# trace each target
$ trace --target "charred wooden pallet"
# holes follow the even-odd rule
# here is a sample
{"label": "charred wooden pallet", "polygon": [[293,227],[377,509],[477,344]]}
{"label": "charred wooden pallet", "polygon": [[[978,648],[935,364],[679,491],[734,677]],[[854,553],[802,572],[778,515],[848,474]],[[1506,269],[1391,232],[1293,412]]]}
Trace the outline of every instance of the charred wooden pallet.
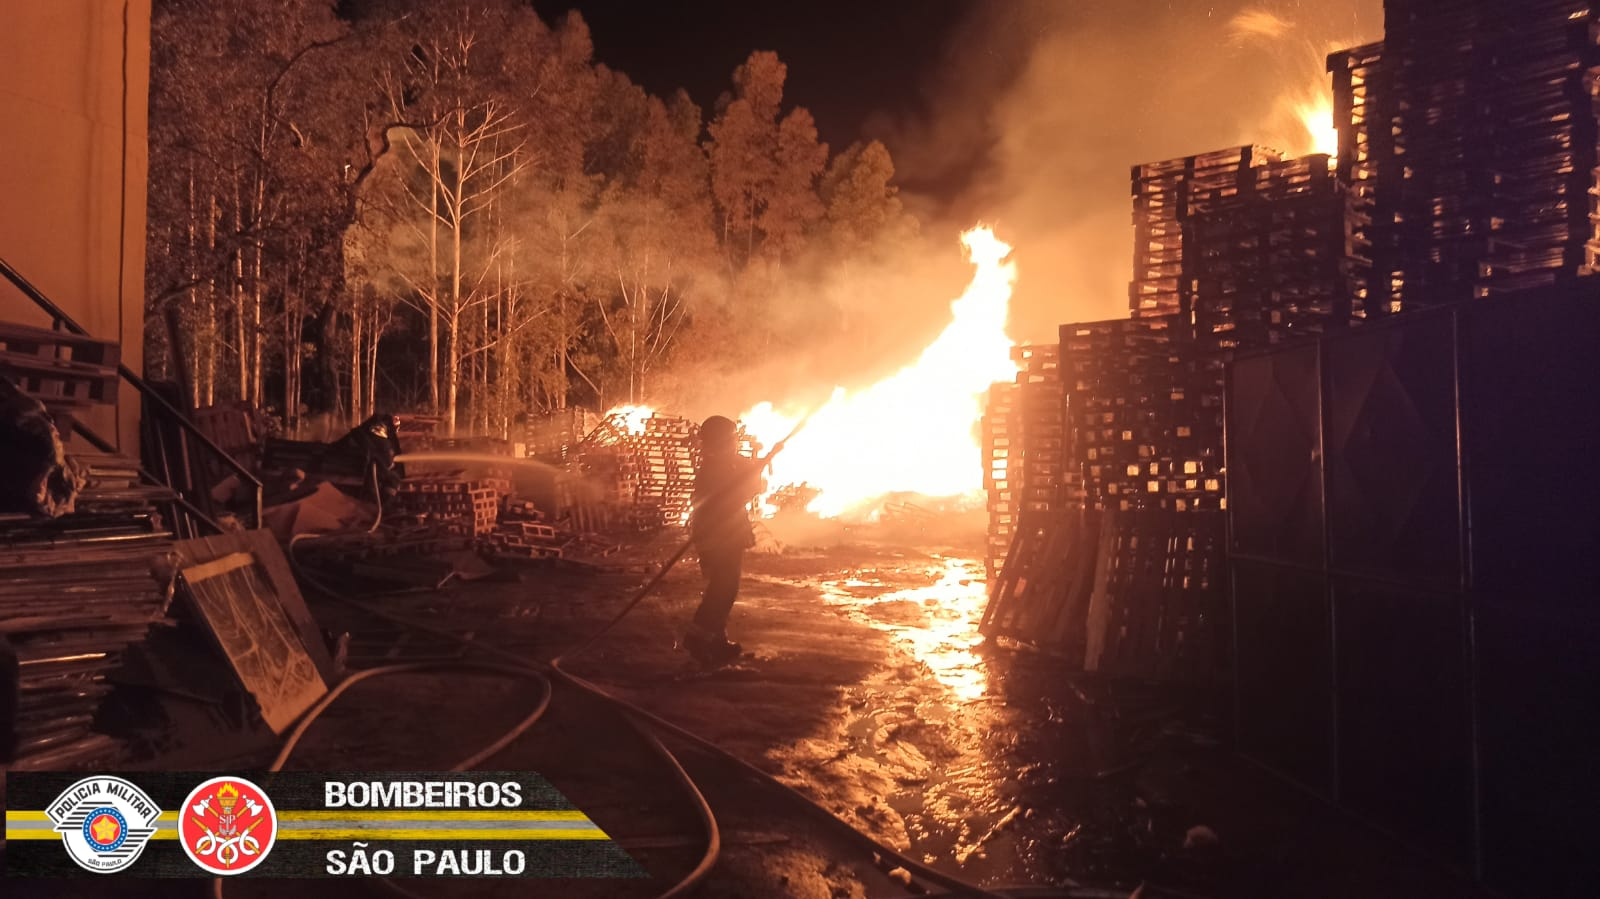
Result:
{"label": "charred wooden pallet", "polygon": [[989,583],[993,584],[999,574],[1012,538],[1018,506],[1022,458],[1015,404],[1017,387],[1014,383],[1000,382],[991,386],[981,425],[984,457],[984,487],[986,494],[988,517],[986,548],[986,571]]}
{"label": "charred wooden pallet", "polygon": [[1217,653],[1224,589],[1223,523],[1220,513],[1196,513],[1162,509],[1127,512],[1066,509],[1023,515],[999,577],[994,581],[980,630],[989,637],[1004,637],[1050,652],[1082,670],[1114,676],[1159,681],[1213,677],[1220,669]]}
{"label": "charred wooden pallet", "polygon": [[1015,427],[1022,468],[1016,482],[1018,489],[1018,511],[1047,511],[1057,507],[1062,499],[1065,455],[1062,386],[1059,368],[1059,347],[1055,344],[1042,345],[1022,345],[1013,349],[1013,358],[1018,366],[1015,399]]}
{"label": "charred wooden pallet", "polygon": [[425,516],[431,519],[458,521],[473,534],[481,535],[492,531],[498,518],[503,484],[495,480],[471,480],[437,477],[407,478],[400,484],[395,499],[396,512],[403,515]]}
{"label": "charred wooden pallet", "polygon": [[602,516],[625,528],[639,532],[683,524],[691,507],[698,457],[697,426],[689,420],[662,414],[612,413],[585,440],[579,450],[579,467],[587,480],[600,488],[599,502],[615,505],[615,511]]}
{"label": "charred wooden pallet", "polygon": [[1569,280],[1594,270],[1600,259],[1600,217],[1596,198],[1600,175],[1600,4],[1577,2],[1502,3],[1474,0],[1449,3],[1386,3],[1386,41],[1330,56],[1329,69],[1334,73],[1336,118],[1341,132],[1340,178],[1356,185],[1371,214],[1368,232],[1374,275],[1372,309],[1389,311],[1453,302]]}
{"label": "charred wooden pallet", "polygon": [[1083,663],[1087,636],[1088,610],[1097,585],[1096,577],[1102,548],[1101,526],[1105,516],[1095,510],[1061,508],[1045,512],[1027,512],[1022,515],[999,576],[991,581],[990,599],[979,629],[988,637],[1002,636],[1054,652],[1080,667]]}
{"label": "charred wooden pallet", "polygon": [[1148,507],[1168,508],[1180,511],[1220,507],[1223,502],[1221,419],[1222,357],[1193,342],[1171,336],[1184,325],[1180,316],[1147,317],[1063,325],[1061,367],[1065,390],[1067,466],[1080,476],[1083,502],[1095,507],[1128,511]]}
{"label": "charred wooden pallet", "polygon": [[1185,226],[1195,212],[1191,201],[1197,191],[1220,193],[1242,189],[1253,182],[1253,168],[1282,158],[1278,151],[1252,144],[1197,155],[1133,166],[1131,170],[1131,191],[1134,203],[1133,222],[1135,229],[1134,274],[1129,293],[1129,308],[1137,314],[1162,315],[1188,312],[1192,302],[1191,254],[1187,252],[1184,237]]}
{"label": "charred wooden pallet", "polygon": [[527,456],[558,464],[566,462],[573,457],[584,439],[599,422],[598,416],[588,410],[579,408],[569,408],[545,413],[529,420],[522,428],[521,439]]}

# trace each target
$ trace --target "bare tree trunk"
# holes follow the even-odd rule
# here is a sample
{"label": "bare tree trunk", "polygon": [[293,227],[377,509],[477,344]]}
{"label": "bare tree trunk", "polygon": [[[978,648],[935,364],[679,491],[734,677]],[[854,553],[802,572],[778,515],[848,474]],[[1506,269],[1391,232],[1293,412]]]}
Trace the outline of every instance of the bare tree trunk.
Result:
{"label": "bare tree trunk", "polygon": [[298,340],[296,339],[297,319],[287,308],[284,315],[284,329],[282,337],[282,343],[284,350],[284,371],[283,420],[286,428],[292,428],[295,416],[295,389],[296,369],[299,362]]}
{"label": "bare tree trunk", "polygon": [[[438,294],[439,200],[439,181],[440,149],[438,140],[434,137],[430,142],[432,157],[432,168],[430,172],[431,197],[430,212],[430,242],[429,295],[436,298]],[[429,390],[431,411],[435,414],[440,412],[439,378],[439,311],[437,302],[430,302],[429,307]]]}
{"label": "bare tree trunk", "polygon": [[[497,417],[502,439],[510,438],[510,421],[513,417],[512,402],[515,392],[515,377],[511,374],[513,366],[506,364],[513,357],[515,340],[501,347],[498,354],[497,387]],[[506,286],[500,307],[500,320],[503,328],[508,321],[515,323],[516,306],[515,271],[515,244],[513,244],[505,265],[509,272],[506,279]]]}
{"label": "bare tree trunk", "polygon": [[[216,278],[212,277],[206,281],[204,344],[203,350],[205,377],[204,398],[206,407],[214,405],[217,374],[218,346],[221,337],[217,317],[216,299],[217,293]],[[216,245],[216,219],[219,211],[214,190],[208,189],[207,240],[207,257],[214,253]]]}
{"label": "bare tree trunk", "polygon": [[375,306],[373,310],[373,322],[370,331],[368,358],[366,369],[367,379],[367,385],[365,393],[366,403],[365,414],[369,416],[376,413],[375,394],[375,382],[377,354],[384,326],[379,317],[382,312]]}
{"label": "bare tree trunk", "polygon": [[[250,402],[258,406],[262,404],[263,335],[262,331],[264,278],[263,247],[259,238],[253,244],[251,346],[251,378]],[[258,168],[252,220],[259,224],[265,216],[265,178]]]}
{"label": "bare tree trunk", "polygon": [[263,338],[262,329],[263,297],[263,273],[262,250],[258,245],[254,251],[252,282],[252,294],[250,340],[251,377],[250,401],[254,405],[260,405],[262,398],[262,374]]}
{"label": "bare tree trunk", "polygon": [[[566,292],[563,286],[557,293],[558,338],[555,380],[556,386],[556,394],[554,408],[558,411],[566,408],[570,385],[568,379],[568,352],[571,340],[566,305]],[[567,237],[562,235],[560,271],[564,280],[567,273],[569,263]]]}
{"label": "bare tree trunk", "polygon": [[351,335],[352,356],[351,361],[350,398],[351,426],[354,427],[361,419],[361,411],[364,407],[362,392],[362,342],[363,318],[359,298],[352,304],[351,317],[352,330]]}
{"label": "bare tree trunk", "polygon": [[185,292],[185,304],[188,310],[188,329],[191,333],[192,351],[180,354],[174,347],[168,357],[174,359],[183,358],[187,360],[188,374],[187,381],[190,386],[189,400],[192,408],[200,408],[200,363],[197,358],[200,348],[200,342],[193,334],[199,321],[198,258],[198,212],[194,171],[191,163],[187,184],[187,204],[188,218],[185,239],[185,244],[189,265],[187,275],[191,286]]}
{"label": "bare tree trunk", "polygon": [[[485,349],[477,360],[478,382],[476,402],[477,412],[475,418],[480,433],[487,435],[490,431],[490,409],[489,368],[493,349]],[[496,339],[491,337],[491,327],[490,304],[486,302],[481,305],[482,346],[493,346]],[[496,302],[499,303],[501,286],[500,269],[497,261],[496,268]],[[502,337],[503,335],[503,319],[500,323]]]}
{"label": "bare tree trunk", "polygon": [[456,419],[461,357],[459,350],[459,314],[450,310],[445,317],[446,337],[448,343],[447,358],[448,362],[447,379],[446,417],[449,436],[454,437],[456,433]]}
{"label": "bare tree trunk", "polygon": [[[248,403],[249,369],[247,334],[247,320],[244,296],[244,265],[243,250],[236,248],[233,253],[233,283],[230,291],[233,298],[237,341],[236,352],[239,370],[239,398]],[[242,233],[243,219],[238,180],[234,180],[233,216],[235,235]]]}
{"label": "bare tree trunk", "polygon": [[449,333],[448,412],[448,434],[453,437],[456,431],[461,352],[459,336],[459,317],[462,306],[461,299],[462,228],[464,177],[464,165],[458,160],[455,170],[455,187],[452,198],[452,269],[448,329]]}
{"label": "bare tree trunk", "polygon": [[299,360],[299,343],[296,327],[297,321],[293,306],[288,301],[291,289],[291,269],[286,266],[283,274],[285,303],[283,309],[281,338],[280,342],[283,359],[284,384],[283,389],[283,418],[286,426],[292,425],[293,408],[290,404],[294,393],[295,368]]}

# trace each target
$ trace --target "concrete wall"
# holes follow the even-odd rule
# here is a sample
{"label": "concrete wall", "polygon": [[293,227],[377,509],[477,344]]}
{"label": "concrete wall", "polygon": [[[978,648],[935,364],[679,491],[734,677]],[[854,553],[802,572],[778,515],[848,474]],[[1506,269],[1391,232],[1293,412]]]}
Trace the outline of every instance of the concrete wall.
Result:
{"label": "concrete wall", "polygon": [[[150,0],[5,0],[0,5],[0,249],[0,255],[96,337],[121,340],[123,360],[133,371],[141,372],[145,252]],[[103,437],[118,440],[125,454],[136,450],[138,404],[130,389],[124,388],[117,410],[88,420]],[[0,278],[0,319],[47,326],[50,319]]]}

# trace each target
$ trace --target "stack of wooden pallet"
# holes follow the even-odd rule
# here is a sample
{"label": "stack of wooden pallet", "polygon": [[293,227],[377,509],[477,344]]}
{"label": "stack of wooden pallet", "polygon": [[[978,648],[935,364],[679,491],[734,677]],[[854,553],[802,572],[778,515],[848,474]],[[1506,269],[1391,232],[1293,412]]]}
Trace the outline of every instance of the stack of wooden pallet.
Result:
{"label": "stack of wooden pallet", "polygon": [[1401,310],[1392,298],[1400,287],[1389,280],[1398,268],[1389,242],[1377,238],[1372,212],[1380,179],[1394,177],[1400,169],[1392,128],[1394,93],[1389,87],[1383,60],[1383,43],[1377,42],[1330,54],[1326,65],[1333,78],[1334,120],[1339,132],[1339,150],[1334,171],[1349,193],[1352,207],[1351,240],[1366,252],[1369,263],[1369,281],[1366,291],[1352,307],[1353,317],[1373,318]]}
{"label": "stack of wooden pallet", "polygon": [[1022,467],[1017,483],[1020,487],[1020,512],[1045,511],[1058,507],[1064,496],[1065,456],[1062,382],[1059,369],[1060,354],[1058,344],[1022,345],[1013,348],[1012,356],[1018,367],[1016,379],[1016,419]]}
{"label": "stack of wooden pallet", "polygon": [[[1600,267],[1600,222],[1594,215],[1600,163],[1600,4],[1578,0],[1534,0],[1513,4],[1490,0],[1387,0],[1386,34],[1377,66],[1383,74],[1378,108],[1387,113],[1377,131],[1390,130],[1392,144],[1369,143],[1375,169],[1372,216],[1378,281],[1389,289],[1389,303],[1404,306],[1436,305],[1568,280]],[[1350,67],[1354,59],[1336,55],[1335,62]],[[1340,106],[1354,113],[1355,102],[1341,99]],[[1343,126],[1349,132],[1365,125],[1352,120]]]}
{"label": "stack of wooden pallet", "polygon": [[1076,468],[1081,478],[1083,502],[1092,507],[1127,511],[1145,507],[1171,508],[1178,511],[1218,507],[1222,501],[1220,360],[1195,351],[1191,342],[1173,336],[1185,327],[1181,315],[1144,315],[1138,318],[1062,325],[1061,333],[1061,368],[1066,387],[1068,466]]}
{"label": "stack of wooden pallet", "polygon": [[524,426],[520,437],[526,456],[543,460],[555,464],[565,463],[573,456],[584,439],[600,423],[598,418],[593,412],[581,408],[574,407],[545,413],[530,419]]}
{"label": "stack of wooden pallet", "polygon": [[96,404],[107,404],[116,402],[120,348],[118,344],[65,332],[0,322],[0,376],[6,377],[24,393],[37,399],[54,413],[71,412]]}
{"label": "stack of wooden pallet", "polygon": [[1333,170],[1329,156],[1313,155],[1255,166],[1243,183],[1231,171],[1225,178],[1195,178],[1189,192],[1192,221],[1182,235],[1192,274],[1194,335],[1204,350],[1260,346],[1348,325],[1365,296],[1368,261],[1358,233],[1363,215]]}
{"label": "stack of wooden pallet", "polygon": [[[118,495],[107,505],[89,502],[95,512],[80,512],[49,521],[0,520],[0,630],[16,650],[21,662],[21,704],[15,735],[16,768],[72,768],[112,761],[121,749],[114,739],[94,731],[96,713],[111,687],[108,677],[118,667],[128,646],[143,639],[150,625],[165,616],[167,589],[151,571],[172,546],[171,534],[161,528],[153,506],[130,495]],[[104,473],[97,465],[91,478]]]}
{"label": "stack of wooden pallet", "polygon": [[505,482],[491,479],[470,480],[437,476],[410,477],[399,485],[395,504],[397,513],[450,523],[468,535],[484,535],[494,530],[498,517],[501,498],[507,491]]}
{"label": "stack of wooden pallet", "polygon": [[581,468],[589,479],[604,481],[606,500],[621,507],[619,517],[625,526],[641,531],[684,524],[690,511],[698,454],[696,426],[687,419],[656,413],[646,415],[617,413],[607,417],[585,440],[581,452]]}
{"label": "stack of wooden pallet", "polygon": [[1016,404],[1018,387],[1015,383],[1001,382],[991,385],[981,425],[984,459],[984,487],[987,501],[988,521],[986,544],[986,570],[989,583],[995,583],[1013,538],[1018,508],[1022,460]]}
{"label": "stack of wooden pallet", "polygon": [[1224,660],[1218,656],[1221,618],[1225,611],[1226,556],[1224,515],[1216,511],[1182,513],[1160,509],[1114,515],[1105,533],[1103,592],[1087,614],[1093,625],[1087,632],[1085,669],[1132,677],[1162,679],[1204,675],[1220,670]]}
{"label": "stack of wooden pallet", "polygon": [[1014,382],[991,385],[982,425],[983,451],[985,455],[984,483],[989,519],[985,562],[991,581],[999,571],[1006,555],[1017,520],[1031,512],[1044,512],[1058,508],[1078,481],[1067,469],[1066,434],[1063,419],[1064,406],[1059,364],[1059,349],[1055,344],[1013,346],[1012,357],[1019,370]]}
{"label": "stack of wooden pallet", "polygon": [[489,533],[480,539],[480,543],[490,555],[496,558],[526,560],[560,558],[571,535],[563,535],[552,525],[530,521],[506,521],[500,523]]}
{"label": "stack of wooden pallet", "polygon": [[1099,572],[1106,569],[1106,549],[1100,536],[1107,513],[1081,508],[1066,508],[1021,515],[997,577],[990,577],[990,597],[979,629],[988,637],[1001,636],[1056,653],[1078,668],[1084,666],[1091,623],[1087,617],[1092,599],[1105,589]]}
{"label": "stack of wooden pallet", "polygon": [[1224,598],[1224,528],[1221,513],[1149,509],[1130,512],[1067,508],[1022,516],[1000,577],[995,583],[980,629],[988,636],[1001,636],[1049,651],[1082,670],[1124,677],[1158,680],[1205,678],[1218,670],[1217,642]]}
{"label": "stack of wooden pallet", "polygon": [[1132,170],[1135,233],[1134,276],[1130,286],[1130,310],[1134,317],[1184,315],[1183,336],[1191,330],[1204,345],[1222,349],[1262,344],[1347,323],[1364,298],[1367,268],[1362,213],[1324,154],[1285,161],[1275,150],[1249,145],[1204,154],[1136,166]]}
{"label": "stack of wooden pallet", "polygon": [[1184,238],[1193,215],[1191,195],[1198,180],[1214,192],[1229,188],[1246,189],[1254,183],[1253,167],[1282,158],[1278,151],[1251,145],[1132,167],[1133,222],[1135,231],[1134,268],[1129,294],[1130,309],[1137,315],[1187,314],[1193,307],[1194,258]]}

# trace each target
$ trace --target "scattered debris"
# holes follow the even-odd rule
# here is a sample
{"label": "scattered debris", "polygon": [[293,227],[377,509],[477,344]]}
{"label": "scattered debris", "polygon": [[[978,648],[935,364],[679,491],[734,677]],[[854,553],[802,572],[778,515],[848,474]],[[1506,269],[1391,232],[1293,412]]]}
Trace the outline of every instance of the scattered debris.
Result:
{"label": "scattered debris", "polygon": [[317,484],[310,492],[288,501],[269,506],[263,511],[263,525],[285,544],[297,535],[333,533],[366,524],[373,516],[373,507],[358,502],[326,481]]}

